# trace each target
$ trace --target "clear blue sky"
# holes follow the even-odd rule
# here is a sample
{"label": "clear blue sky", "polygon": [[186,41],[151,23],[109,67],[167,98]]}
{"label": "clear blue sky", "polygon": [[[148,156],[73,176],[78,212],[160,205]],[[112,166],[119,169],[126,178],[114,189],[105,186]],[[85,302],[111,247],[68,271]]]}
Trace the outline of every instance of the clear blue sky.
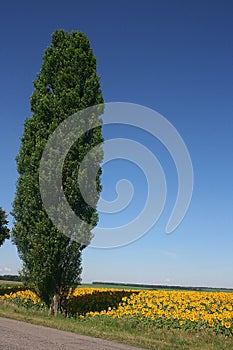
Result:
{"label": "clear blue sky", "polygon": [[[232,1],[171,1],[84,1],[43,1],[35,2],[22,0],[5,2],[1,4],[0,21],[1,42],[0,51],[1,62],[0,69],[1,82],[0,89],[1,108],[0,151],[1,168],[0,177],[0,204],[9,214],[14,196],[17,175],[15,158],[18,152],[25,118],[31,115],[29,100],[33,90],[32,82],[40,68],[44,49],[50,44],[52,32],[56,29],[80,30],[88,36],[97,59],[102,91],[106,102],[118,101],[137,103],[154,109],[167,118],[179,132],[188,147],[193,163],[195,182],[192,202],[185,218],[173,234],[167,236],[164,230],[177,193],[177,180],[174,165],[163,149],[158,147],[158,156],[168,179],[168,195],[165,209],[158,222],[148,233],[135,242],[121,248],[107,249],[87,248],[83,255],[83,282],[108,281],[158,284],[201,285],[233,288],[233,257],[232,253],[233,239],[233,164],[232,160],[233,136],[232,94],[233,90],[233,6]],[[20,265],[16,249],[9,241],[0,248],[0,274],[17,273]],[[103,178],[103,197],[115,198],[115,182],[120,175],[119,164],[115,163],[105,167]],[[145,199],[145,180],[138,169],[130,170],[127,164],[123,171],[135,175],[135,206],[136,210]],[[144,144],[150,148],[151,142],[149,138],[143,137]],[[118,220],[125,222],[124,212]],[[112,131],[104,130],[107,138]],[[125,130],[118,130],[120,135],[124,135]],[[127,215],[132,216],[129,206]],[[105,221],[104,217],[100,217],[100,223]]]}

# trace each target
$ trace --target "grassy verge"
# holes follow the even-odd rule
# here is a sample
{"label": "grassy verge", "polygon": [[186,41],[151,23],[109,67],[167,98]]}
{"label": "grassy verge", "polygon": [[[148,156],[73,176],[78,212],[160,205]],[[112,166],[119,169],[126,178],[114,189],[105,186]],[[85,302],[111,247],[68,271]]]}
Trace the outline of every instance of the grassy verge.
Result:
{"label": "grassy verge", "polygon": [[145,349],[158,350],[195,350],[199,349],[206,350],[232,350],[232,339],[221,335],[215,335],[211,330],[199,333],[176,330],[163,330],[150,327],[137,323],[133,320],[113,319],[107,317],[95,318],[87,318],[79,319],[65,318],[61,316],[56,317],[49,317],[45,311],[34,311],[23,308],[1,303],[0,306],[0,317],[5,317],[19,320],[67,331],[112,340],[123,343],[140,347]]}

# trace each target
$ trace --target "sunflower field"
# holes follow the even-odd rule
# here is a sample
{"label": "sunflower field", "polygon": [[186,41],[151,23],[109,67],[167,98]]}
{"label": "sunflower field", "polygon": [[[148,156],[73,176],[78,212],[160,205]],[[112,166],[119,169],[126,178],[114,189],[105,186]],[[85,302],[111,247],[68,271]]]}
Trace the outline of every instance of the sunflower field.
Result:
{"label": "sunflower field", "polygon": [[18,306],[22,306],[29,309],[44,309],[45,305],[40,299],[35,292],[32,291],[22,286],[17,286],[15,287],[4,287],[0,288],[0,302],[9,302],[13,304]]}
{"label": "sunflower field", "polygon": [[[68,315],[78,317],[76,319],[109,317],[114,318],[134,319],[139,323],[153,325],[158,328],[175,328],[187,330],[198,330],[211,328],[217,333],[222,333],[229,336],[233,336],[233,293],[223,292],[209,292],[165,290],[137,290],[110,288],[89,288],[79,287],[74,289],[70,289],[68,293],[65,297],[65,302]],[[33,292],[22,287],[17,290],[12,291],[9,287],[3,291],[0,288],[0,302],[10,302],[30,308],[45,308],[45,306],[34,292]]]}

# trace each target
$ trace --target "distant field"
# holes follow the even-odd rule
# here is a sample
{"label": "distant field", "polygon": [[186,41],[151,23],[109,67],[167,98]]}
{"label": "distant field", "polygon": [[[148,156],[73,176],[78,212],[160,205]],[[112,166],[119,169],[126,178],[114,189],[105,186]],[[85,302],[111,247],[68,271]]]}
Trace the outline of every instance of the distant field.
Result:
{"label": "distant field", "polygon": [[8,286],[17,285],[21,285],[22,283],[23,282],[16,281],[12,281],[0,280],[0,287],[1,285]]}
{"label": "distant field", "polygon": [[101,284],[95,283],[97,284],[81,284],[80,287],[97,288],[108,288],[125,289],[132,289],[139,290],[150,289],[152,288],[141,286],[136,286],[119,284],[105,284],[99,283]]}
{"label": "distant field", "polygon": [[228,292],[233,292],[233,289],[221,288],[202,287],[182,286],[174,286],[160,285],[132,284],[122,283],[122,284],[103,282],[94,282],[91,284],[82,284],[81,286],[87,287],[106,288],[132,289],[147,290],[147,289],[154,290],[183,290],[196,291],[217,292],[221,292],[219,291]]}
{"label": "distant field", "polygon": [[[125,289],[147,289],[144,287],[135,287],[124,285],[120,285],[102,284],[82,284],[77,287],[97,288],[108,288]],[[0,288],[1,286],[1,285],[8,286],[12,286],[19,285],[23,284],[21,283],[23,282],[11,281],[0,280]]]}
{"label": "distant field", "polygon": [[[133,289],[138,290],[147,289],[149,288],[143,287],[134,287],[129,285],[105,284],[82,284],[77,287],[97,288],[108,288],[125,289]],[[4,285],[4,287],[9,286],[21,285],[22,283],[23,282],[14,281],[10,281],[0,280],[0,287]]]}
{"label": "distant field", "polygon": [[[110,288],[138,290],[184,290],[210,292],[233,292],[233,289],[221,288],[196,287],[173,286],[159,285],[150,285],[130,284],[124,283],[120,284],[108,282],[95,282],[89,283],[90,284],[84,283],[76,287],[98,288]],[[0,285],[9,286],[21,285],[23,283],[18,281],[1,280],[0,278]]]}

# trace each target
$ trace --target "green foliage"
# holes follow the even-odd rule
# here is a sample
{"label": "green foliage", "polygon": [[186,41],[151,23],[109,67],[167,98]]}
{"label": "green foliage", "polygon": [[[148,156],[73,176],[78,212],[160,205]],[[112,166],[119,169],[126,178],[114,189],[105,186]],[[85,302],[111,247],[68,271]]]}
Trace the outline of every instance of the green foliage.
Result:
{"label": "green foliage", "polygon": [[[19,175],[12,214],[14,217],[13,240],[17,246],[20,257],[23,261],[22,280],[30,285],[34,285],[38,294],[46,304],[50,305],[53,294],[59,294],[66,287],[80,282],[81,266],[81,253],[85,246],[71,239],[58,231],[49,218],[42,203],[39,187],[39,169],[42,153],[49,137],[60,123],[71,115],[90,106],[103,103],[102,95],[96,70],[96,60],[90,47],[88,39],[84,34],[78,31],[67,32],[63,30],[58,30],[53,33],[51,45],[45,50],[41,69],[34,83],[34,91],[31,97],[31,109],[34,115],[26,120],[21,146],[17,159],[18,171]],[[77,185],[78,181],[78,167],[83,158],[88,151],[103,141],[100,127],[91,130],[74,143],[65,160],[63,171],[63,187],[67,200],[75,213],[87,222],[95,226],[98,220],[96,209],[86,204]],[[96,187],[98,194],[101,190],[100,179],[101,171],[99,171],[96,178]],[[101,163],[103,156],[100,152],[94,160],[97,164]],[[87,241],[91,240],[91,232],[86,232]],[[50,178],[54,174],[46,174]],[[94,198],[97,204],[98,198]]]}
{"label": "green foliage", "polygon": [[2,208],[0,206],[0,247],[4,242],[6,238],[7,240],[10,236],[10,232],[7,226],[8,223],[6,214]]}

